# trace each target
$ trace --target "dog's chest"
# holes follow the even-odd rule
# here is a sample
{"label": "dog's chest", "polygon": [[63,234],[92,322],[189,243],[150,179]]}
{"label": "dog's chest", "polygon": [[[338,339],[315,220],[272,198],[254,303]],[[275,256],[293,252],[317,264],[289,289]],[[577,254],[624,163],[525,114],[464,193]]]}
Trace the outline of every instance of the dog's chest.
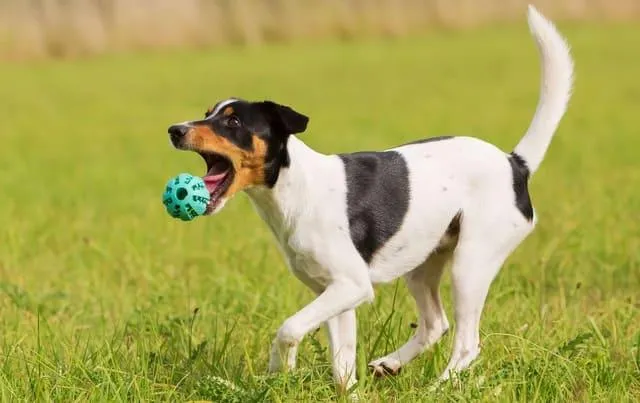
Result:
{"label": "dog's chest", "polygon": [[293,249],[288,242],[287,246],[283,248],[287,261],[289,267],[292,273],[301,281],[316,292],[321,292],[331,281],[331,277],[329,271],[317,262],[314,256],[308,253]]}
{"label": "dog's chest", "polygon": [[312,246],[313,241],[308,239],[307,233],[303,230],[295,230],[285,227],[281,221],[275,222],[268,222],[276,238],[280,248],[286,259],[289,268],[294,275],[301,281],[316,292],[320,292],[330,283],[331,279],[330,272],[318,263],[315,250]]}
{"label": "dog's chest", "polygon": [[263,220],[270,228],[285,259],[291,272],[302,282],[315,291],[320,292],[331,282],[330,272],[317,262],[317,254],[321,252],[323,242],[312,222],[296,220],[286,220],[279,207],[268,198],[254,192],[251,196],[255,209]]}

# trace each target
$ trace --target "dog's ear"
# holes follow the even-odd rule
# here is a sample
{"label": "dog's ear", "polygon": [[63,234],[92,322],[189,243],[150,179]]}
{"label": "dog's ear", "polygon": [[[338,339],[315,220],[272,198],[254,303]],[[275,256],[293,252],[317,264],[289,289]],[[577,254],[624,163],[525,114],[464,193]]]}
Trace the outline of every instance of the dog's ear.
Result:
{"label": "dog's ear", "polygon": [[306,130],[309,119],[308,117],[297,112],[288,106],[282,105],[269,101],[264,101],[262,104],[263,111],[267,114],[269,120],[272,124],[276,125],[278,129],[283,131],[287,134],[294,134],[303,132]]}

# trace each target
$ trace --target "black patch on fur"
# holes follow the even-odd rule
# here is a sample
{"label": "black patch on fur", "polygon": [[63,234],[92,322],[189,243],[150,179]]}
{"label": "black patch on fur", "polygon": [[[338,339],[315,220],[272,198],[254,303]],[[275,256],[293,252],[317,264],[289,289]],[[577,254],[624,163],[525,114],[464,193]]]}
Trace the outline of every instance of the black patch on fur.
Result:
{"label": "black patch on fur", "polygon": [[267,187],[273,187],[278,179],[280,169],[290,165],[290,159],[287,147],[287,143],[290,135],[300,133],[305,131],[309,121],[308,117],[297,112],[288,106],[282,105],[270,101],[256,102],[254,106],[258,105],[269,126],[269,136],[261,136],[267,142],[267,153],[265,159],[265,179]]}
{"label": "black patch on fur", "polygon": [[528,183],[530,172],[524,159],[519,155],[513,152],[509,155],[508,159],[512,169],[513,179],[513,187],[515,194],[515,204],[518,209],[529,222],[533,219],[533,209],[528,188]]}
{"label": "black patch on fur", "polygon": [[[253,140],[252,135],[255,130],[255,126],[260,124],[258,117],[251,109],[251,103],[238,99],[230,103],[225,108],[232,108],[233,114],[224,115],[222,110],[214,116],[209,113],[205,114],[205,119],[192,122],[191,124],[195,126],[206,126],[216,135],[224,138],[236,146],[244,150],[253,151]],[[240,125],[238,126],[232,124],[234,119],[240,121]],[[220,102],[211,109],[213,110],[219,106]]]}
{"label": "black patch on fur", "polygon": [[265,180],[266,187],[272,188],[276,184],[281,168],[285,168],[290,166],[290,158],[285,142],[268,141],[268,151],[265,160],[266,160],[264,168]]}
{"label": "black patch on fur", "polygon": [[381,248],[399,229],[407,212],[409,205],[410,190],[407,164],[402,155],[395,151],[386,151],[382,152],[361,152],[338,155],[344,163],[347,183],[347,208],[351,239],[365,262],[370,263],[375,252]]}
{"label": "black patch on fur", "polygon": [[437,136],[424,139],[416,140],[402,145],[409,145],[426,143],[447,140],[452,139],[456,136],[446,135],[442,135],[444,136]]}

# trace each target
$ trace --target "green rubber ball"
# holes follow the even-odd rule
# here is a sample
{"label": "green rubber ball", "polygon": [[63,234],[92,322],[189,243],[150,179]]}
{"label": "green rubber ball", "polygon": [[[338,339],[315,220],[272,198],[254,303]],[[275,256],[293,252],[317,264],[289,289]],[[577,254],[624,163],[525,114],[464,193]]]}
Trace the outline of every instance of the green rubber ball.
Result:
{"label": "green rubber ball", "polygon": [[204,214],[210,199],[210,195],[202,178],[186,173],[182,173],[171,179],[167,182],[165,190],[163,194],[163,202],[169,215],[184,221],[190,221]]}

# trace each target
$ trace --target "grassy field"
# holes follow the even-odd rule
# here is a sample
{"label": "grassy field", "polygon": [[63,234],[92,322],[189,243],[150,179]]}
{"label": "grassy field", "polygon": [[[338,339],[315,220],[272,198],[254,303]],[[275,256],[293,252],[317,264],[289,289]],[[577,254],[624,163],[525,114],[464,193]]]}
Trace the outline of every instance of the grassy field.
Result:
{"label": "grassy field", "polygon": [[[1,65],[0,224],[0,394],[1,401],[322,401],[335,400],[324,330],[314,334],[302,342],[298,371],[276,377],[264,377],[270,341],[281,322],[311,299],[311,293],[289,274],[268,232],[243,194],[230,202],[220,215],[186,224],[171,219],[164,212],[160,196],[167,178],[185,170],[202,175],[204,167],[197,156],[172,150],[165,131],[170,123],[201,116],[207,107],[224,97],[267,98],[292,105],[311,116],[309,131],[300,137],[325,153],[389,147],[415,138],[443,134],[472,134],[511,150],[526,129],[538,99],[539,60],[524,20],[520,25],[459,33],[440,33],[396,41],[301,45],[162,54],[122,55],[75,61]],[[366,372],[366,362],[396,348],[410,336],[415,309],[402,282],[378,287],[376,302],[359,308],[359,392],[365,402],[460,401],[637,401],[640,397],[640,168],[636,151],[640,145],[640,55],[637,51],[640,28],[628,26],[561,26],[574,48],[578,79],[572,105],[531,188],[540,221],[537,230],[510,258],[491,288],[481,326],[482,358],[463,378],[463,383],[431,387],[448,359],[452,341],[450,332],[437,347],[406,367],[398,377],[375,381]],[[446,275],[442,293],[451,319],[450,282]],[[232,380],[242,391],[227,389],[219,378]]]}

